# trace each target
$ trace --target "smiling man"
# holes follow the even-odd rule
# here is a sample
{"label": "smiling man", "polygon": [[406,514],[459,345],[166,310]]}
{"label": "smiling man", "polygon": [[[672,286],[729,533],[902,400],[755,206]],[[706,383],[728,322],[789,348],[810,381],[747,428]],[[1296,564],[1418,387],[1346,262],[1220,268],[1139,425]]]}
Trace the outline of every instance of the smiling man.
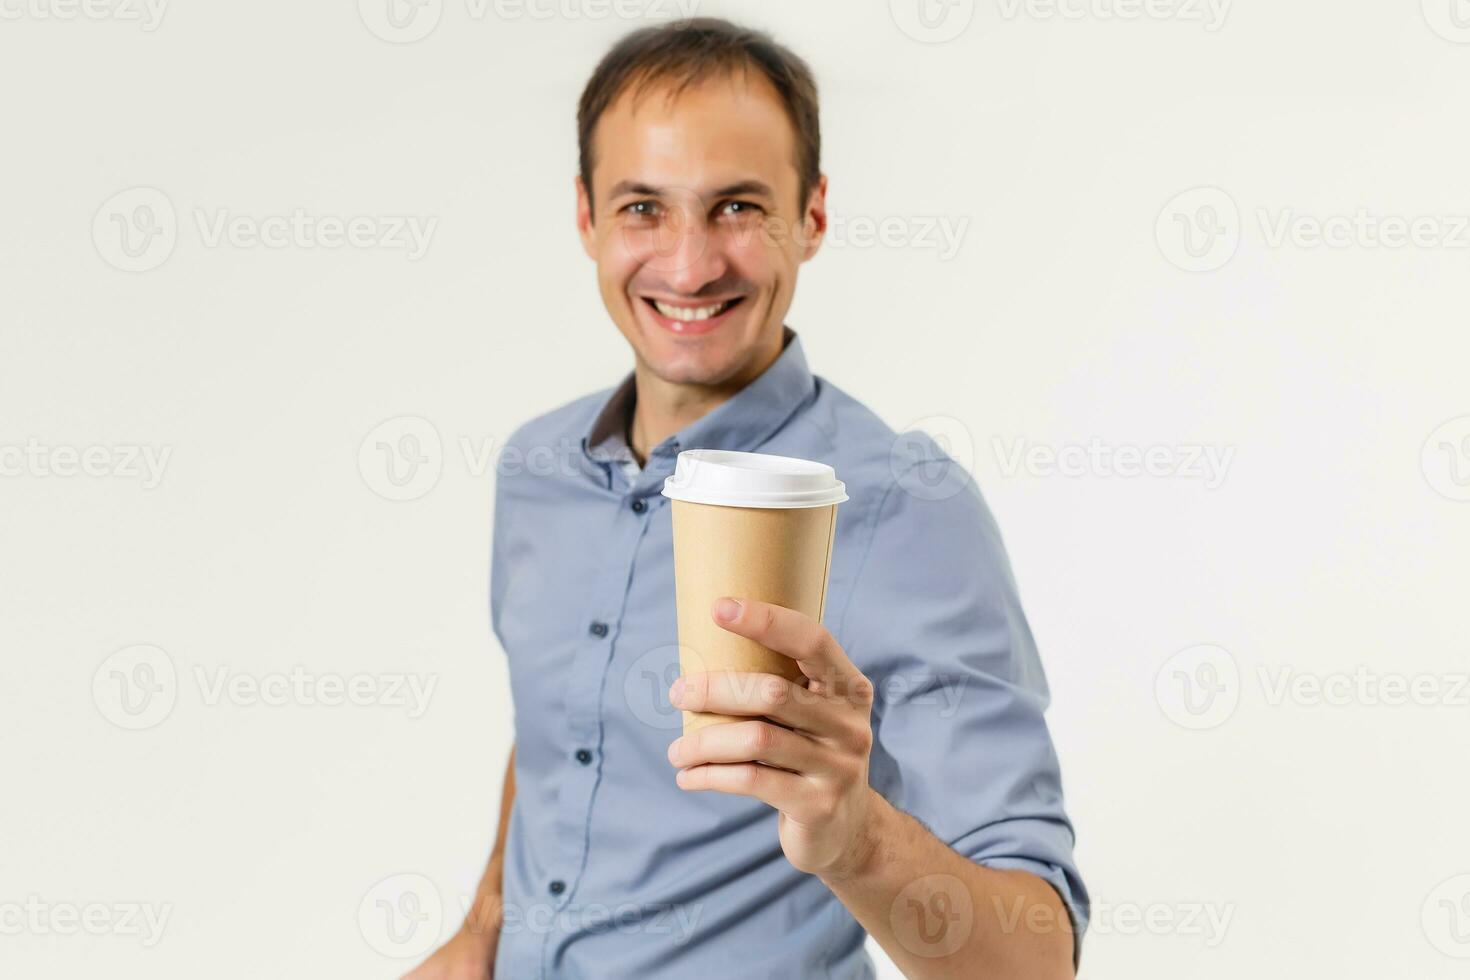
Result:
{"label": "smiling man", "polygon": [[[809,370],[800,338],[785,323],[801,265],[817,253],[827,222],[815,83],[806,64],[764,34],[702,18],[631,33],[596,68],[579,105],[578,229],[610,317],[631,346],[634,367],[623,381],[523,424],[503,450],[517,456],[566,445],[577,447],[567,468],[498,467],[491,594],[492,623],[509,659],[516,730],[493,855],[463,926],[412,978],[869,978],[876,973],[863,943],[871,934],[908,977],[1072,977],[1088,910],[1046,721],[1047,686],[996,526],[969,476],[924,435],[897,435],[853,398]],[[808,682],[799,685],[770,674],[679,674],[671,522],[662,487],[681,449],[753,450],[827,462],[846,483],[850,499],[839,510],[824,622],[737,595],[709,610],[718,624],[795,659]],[[744,717],[679,738],[681,707]]]}

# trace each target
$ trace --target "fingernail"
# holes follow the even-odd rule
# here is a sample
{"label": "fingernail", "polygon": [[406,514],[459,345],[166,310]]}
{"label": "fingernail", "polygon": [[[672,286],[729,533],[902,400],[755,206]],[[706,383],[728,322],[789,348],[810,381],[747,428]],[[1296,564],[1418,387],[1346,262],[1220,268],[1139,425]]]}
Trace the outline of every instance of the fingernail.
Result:
{"label": "fingernail", "polygon": [[671,703],[677,704],[682,698],[684,687],[684,680],[681,676],[672,684],[669,694]]}
{"label": "fingernail", "polygon": [[727,622],[732,622],[739,617],[743,606],[737,601],[730,598],[720,598],[716,604],[715,611],[717,619]]}

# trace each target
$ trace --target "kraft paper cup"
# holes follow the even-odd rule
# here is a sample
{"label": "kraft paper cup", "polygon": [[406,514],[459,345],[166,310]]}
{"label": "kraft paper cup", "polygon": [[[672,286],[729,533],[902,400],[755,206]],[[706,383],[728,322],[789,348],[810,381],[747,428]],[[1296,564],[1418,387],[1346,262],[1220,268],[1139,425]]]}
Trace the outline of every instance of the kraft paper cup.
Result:
{"label": "kraft paper cup", "polygon": [[[800,683],[803,676],[794,660],[719,627],[712,618],[712,603],[721,596],[756,599],[792,608],[820,621],[823,613],[834,537],[837,505],[848,498],[832,467],[818,462],[774,455],[716,450],[689,450],[679,453],[674,474],[666,479],[662,494],[672,499],[677,611],[681,674],[705,671],[746,671],[776,674]],[[686,710],[682,712],[684,734],[714,724],[736,722],[746,718]]]}

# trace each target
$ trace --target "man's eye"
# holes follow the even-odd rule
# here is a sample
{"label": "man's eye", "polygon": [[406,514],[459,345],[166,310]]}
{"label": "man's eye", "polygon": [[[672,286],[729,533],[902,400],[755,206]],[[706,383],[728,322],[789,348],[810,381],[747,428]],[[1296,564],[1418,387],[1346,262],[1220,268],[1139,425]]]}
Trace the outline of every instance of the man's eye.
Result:
{"label": "man's eye", "polygon": [[757,205],[751,202],[745,201],[731,201],[726,204],[724,209],[725,213],[738,217],[748,217],[761,213],[761,208]]}
{"label": "man's eye", "polygon": [[625,206],[623,210],[637,217],[651,217],[656,215],[657,203],[650,200],[634,201],[633,203]]}

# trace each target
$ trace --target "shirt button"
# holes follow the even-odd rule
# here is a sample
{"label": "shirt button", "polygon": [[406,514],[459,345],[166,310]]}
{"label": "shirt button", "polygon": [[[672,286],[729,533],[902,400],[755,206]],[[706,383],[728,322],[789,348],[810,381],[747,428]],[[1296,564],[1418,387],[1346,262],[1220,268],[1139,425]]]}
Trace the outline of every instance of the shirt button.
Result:
{"label": "shirt button", "polygon": [[633,512],[641,514],[648,508],[646,503],[643,499],[639,498],[633,500],[630,505]]}
{"label": "shirt button", "polygon": [[589,632],[596,637],[604,637],[608,632],[608,626],[605,622],[599,621],[593,621],[589,626]]}
{"label": "shirt button", "polygon": [[561,879],[550,881],[549,890],[552,895],[561,895],[565,890],[565,884]]}
{"label": "shirt button", "polygon": [[581,764],[586,765],[590,763],[592,759],[592,753],[585,749],[579,749],[575,754],[576,760]]}

